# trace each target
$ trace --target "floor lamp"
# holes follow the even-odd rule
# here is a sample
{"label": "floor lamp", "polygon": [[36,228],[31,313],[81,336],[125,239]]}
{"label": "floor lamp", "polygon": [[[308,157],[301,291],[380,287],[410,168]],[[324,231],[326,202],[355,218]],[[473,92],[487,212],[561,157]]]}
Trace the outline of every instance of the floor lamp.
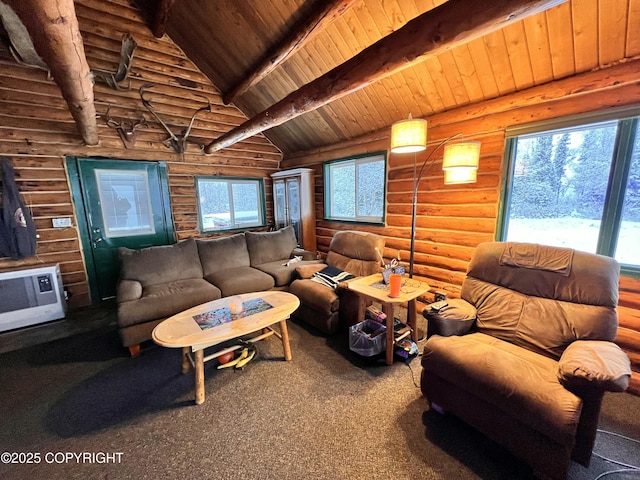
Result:
{"label": "floor lamp", "polygon": [[441,141],[428,155],[418,173],[416,154],[426,149],[427,141],[427,121],[423,119],[413,119],[410,114],[408,119],[394,123],[391,128],[391,153],[414,153],[413,169],[412,219],[409,270],[409,278],[413,278],[417,209],[417,196],[419,184],[423,175],[436,161],[435,153],[444,146],[443,162],[444,184],[453,184],[474,183],[477,178],[477,170],[479,162],[480,143],[475,141],[453,142],[456,138],[462,138],[462,134],[456,134]]}

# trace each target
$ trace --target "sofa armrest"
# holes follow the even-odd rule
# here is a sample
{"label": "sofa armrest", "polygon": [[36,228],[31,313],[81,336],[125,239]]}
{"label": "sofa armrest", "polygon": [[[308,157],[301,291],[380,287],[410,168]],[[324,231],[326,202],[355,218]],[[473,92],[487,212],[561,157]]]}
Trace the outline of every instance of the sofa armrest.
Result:
{"label": "sofa armrest", "polygon": [[310,279],[314,273],[318,272],[325,268],[327,265],[323,263],[316,264],[309,264],[297,266],[295,270],[298,278],[303,279]]}
{"label": "sofa armrest", "polygon": [[141,282],[134,280],[129,280],[125,279],[118,282],[116,296],[117,302],[120,303],[128,301],[136,300],[142,297],[143,288]]}
{"label": "sofa armrest", "polygon": [[318,258],[316,253],[300,248],[294,248],[293,250],[290,258],[294,258],[296,256],[301,256],[303,261],[308,260],[317,260]]}
{"label": "sofa armrest", "polygon": [[432,310],[429,305],[424,308],[422,314],[427,320],[427,335],[429,337],[435,334],[442,336],[464,335],[469,332],[475,322],[477,314],[476,308],[468,302],[462,299],[451,299],[447,300],[448,305],[438,311]]}
{"label": "sofa armrest", "polygon": [[591,340],[578,340],[570,344],[563,353],[559,361],[558,378],[561,384],[569,390],[580,389],[586,387],[592,387],[614,392],[621,392],[627,389],[631,374],[630,361],[626,354],[614,342]]}

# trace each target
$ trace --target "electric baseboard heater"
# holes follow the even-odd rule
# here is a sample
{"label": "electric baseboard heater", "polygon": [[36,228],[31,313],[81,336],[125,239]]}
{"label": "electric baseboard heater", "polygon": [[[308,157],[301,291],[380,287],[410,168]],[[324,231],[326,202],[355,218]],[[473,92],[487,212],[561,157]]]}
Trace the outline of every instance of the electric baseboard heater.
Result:
{"label": "electric baseboard heater", "polygon": [[0,332],[6,331],[64,318],[67,309],[59,265],[10,271],[0,273]]}

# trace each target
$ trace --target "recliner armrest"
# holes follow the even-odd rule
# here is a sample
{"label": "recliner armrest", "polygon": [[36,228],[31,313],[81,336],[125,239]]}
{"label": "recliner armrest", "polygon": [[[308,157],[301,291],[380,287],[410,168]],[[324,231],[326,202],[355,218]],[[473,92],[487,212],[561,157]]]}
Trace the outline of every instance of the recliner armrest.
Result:
{"label": "recliner armrest", "polygon": [[435,334],[442,336],[464,335],[469,332],[475,322],[477,314],[476,308],[468,302],[462,299],[448,299],[448,305],[442,308],[438,311],[432,310],[429,305],[424,308],[422,314],[427,320],[427,335],[429,337]]}
{"label": "recliner armrest", "polygon": [[570,344],[563,353],[559,361],[558,378],[561,384],[569,390],[580,389],[586,387],[592,387],[614,392],[621,392],[627,389],[631,374],[630,361],[626,354],[614,342],[591,340],[577,340]]}
{"label": "recliner armrest", "polygon": [[136,300],[142,297],[143,288],[141,282],[134,280],[125,280],[127,279],[118,281],[117,287],[116,298],[118,303],[129,301]]}
{"label": "recliner armrest", "polygon": [[316,264],[309,264],[297,266],[295,270],[297,275],[301,279],[310,279],[314,273],[318,272],[324,269],[327,265],[323,263]]}

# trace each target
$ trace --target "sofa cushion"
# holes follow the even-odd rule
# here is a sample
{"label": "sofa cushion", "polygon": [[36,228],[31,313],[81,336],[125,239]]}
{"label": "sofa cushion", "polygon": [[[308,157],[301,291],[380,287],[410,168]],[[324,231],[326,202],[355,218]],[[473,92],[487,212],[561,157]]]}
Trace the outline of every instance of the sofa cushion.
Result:
{"label": "sofa cushion", "polygon": [[310,265],[315,265],[319,264],[325,266],[321,260],[313,260],[296,262],[288,266],[283,264],[283,260],[276,261],[254,266],[257,269],[271,275],[274,279],[276,287],[279,287],[289,285],[294,279],[298,267]]}
{"label": "sofa cushion", "polygon": [[246,266],[212,272],[205,276],[205,279],[218,287],[221,291],[224,297],[245,293],[268,290],[274,287],[275,284],[272,276],[252,267]]}
{"label": "sofa cushion", "polygon": [[144,287],[163,283],[196,278],[203,279],[203,273],[196,244],[193,239],[187,239],[172,245],[154,246],[136,250],[123,247],[118,248],[118,255],[120,263],[120,278],[127,280],[138,280]]}
{"label": "sofa cushion", "polygon": [[534,429],[554,439],[562,445],[572,445],[582,407],[581,399],[564,388],[557,379],[558,361],[481,333],[472,333],[462,336],[441,337],[436,335],[430,338],[425,345],[422,363],[424,369],[447,379],[458,387],[484,400],[509,416],[517,418]]}
{"label": "sofa cushion", "polygon": [[249,253],[251,266],[255,266],[291,258],[292,253],[297,244],[294,228],[290,226],[288,226],[273,232],[245,232],[246,242]]}
{"label": "sofa cushion", "polygon": [[202,265],[204,276],[223,270],[239,267],[250,267],[250,260],[244,233],[229,236],[212,239],[197,239],[196,242],[198,251]]}
{"label": "sofa cushion", "polygon": [[378,235],[365,232],[347,231],[342,231],[336,233],[332,239],[326,259],[328,265],[333,266],[357,276],[365,276],[380,272],[380,257],[384,249],[385,241],[384,237]]}
{"label": "sofa cushion", "polygon": [[219,289],[204,279],[187,279],[183,280],[173,281],[148,286],[144,288],[142,298],[132,301],[118,303],[118,323],[121,328],[173,315],[181,312],[196,305],[221,298],[221,293]]}

